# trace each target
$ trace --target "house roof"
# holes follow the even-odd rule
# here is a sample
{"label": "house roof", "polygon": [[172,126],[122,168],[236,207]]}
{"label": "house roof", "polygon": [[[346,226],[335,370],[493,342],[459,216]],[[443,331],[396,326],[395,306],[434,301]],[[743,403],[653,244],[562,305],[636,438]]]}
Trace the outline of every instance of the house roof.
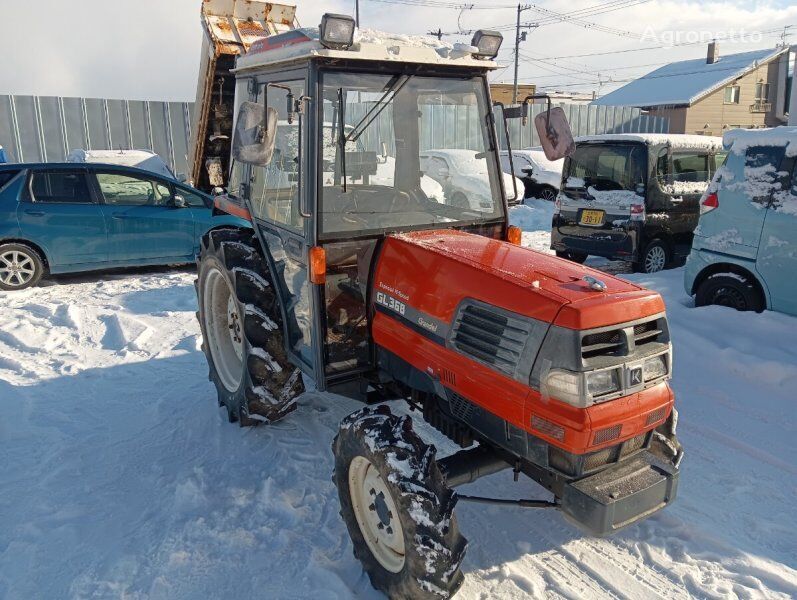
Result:
{"label": "house roof", "polygon": [[698,100],[757,67],[788,51],[788,48],[759,50],[724,56],[712,64],[708,64],[705,58],[676,62],[663,66],[592,102],[595,105],[629,106],[640,107],[690,105]]}

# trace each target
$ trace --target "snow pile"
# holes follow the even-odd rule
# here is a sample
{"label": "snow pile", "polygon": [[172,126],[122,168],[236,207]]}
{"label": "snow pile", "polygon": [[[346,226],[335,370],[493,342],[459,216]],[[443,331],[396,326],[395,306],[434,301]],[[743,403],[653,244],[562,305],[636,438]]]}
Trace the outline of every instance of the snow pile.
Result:
{"label": "snow pile", "polygon": [[685,134],[630,133],[627,134],[606,134],[579,136],[575,138],[576,142],[599,141],[630,141],[641,142],[652,145],[657,144],[668,145],[673,149],[693,149],[698,148],[716,152],[723,148],[723,138],[719,137]]}
{"label": "snow pile", "polygon": [[[344,398],[309,392],[299,398],[299,410],[277,424],[247,430],[228,424],[209,382],[195,315],[194,273],[181,271],[62,278],[58,284],[19,293],[0,294],[0,490],[0,597],[11,600],[34,598],[141,598],[154,599],[235,598],[380,598],[363,574],[340,516],[330,445],[342,418],[362,406]],[[683,271],[628,277],[661,292],[666,300],[675,350],[675,391],[680,412],[679,434],[686,451],[676,503],[644,522],[607,539],[587,538],[556,513],[461,502],[457,507],[458,525],[471,544],[462,567],[467,578],[457,598],[789,598],[797,596],[797,522],[794,518],[797,442],[793,393],[797,385],[796,318],[776,313],[744,314],[718,307],[695,309],[683,291]],[[545,490],[525,478],[514,484],[509,470],[466,487],[462,493],[510,498],[549,498]],[[545,237],[552,204],[535,201],[512,210],[513,221],[543,228],[529,233]],[[443,456],[458,449],[416,417],[415,428]]]}
{"label": "snow pile", "polygon": [[462,44],[454,44],[444,41],[432,36],[416,35],[407,35],[381,31],[373,29],[356,29],[354,37],[355,43],[361,43],[385,46],[399,46],[425,48],[430,48],[439,51],[449,51],[454,49]]}
{"label": "snow pile", "polygon": [[550,233],[555,203],[540,199],[526,199],[523,204],[510,208],[509,215],[510,224],[520,227],[523,231],[522,236],[523,245],[545,253],[552,253],[550,246]]}
{"label": "snow pile", "polygon": [[763,129],[735,129],[724,134],[723,141],[726,148],[731,149],[736,155],[743,155],[752,146],[785,146],[787,150],[787,156],[797,156],[797,127],[788,126]]}
{"label": "snow pile", "polygon": [[630,190],[598,190],[594,187],[590,186],[587,191],[597,205],[604,206],[608,206],[622,208],[626,209],[635,204],[644,204],[644,198]]}

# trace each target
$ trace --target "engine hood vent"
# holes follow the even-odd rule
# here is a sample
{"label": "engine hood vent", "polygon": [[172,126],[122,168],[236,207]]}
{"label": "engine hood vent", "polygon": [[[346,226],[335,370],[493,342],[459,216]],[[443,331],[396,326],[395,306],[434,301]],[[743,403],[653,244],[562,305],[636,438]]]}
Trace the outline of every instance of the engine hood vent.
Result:
{"label": "engine hood vent", "polygon": [[473,301],[465,301],[457,313],[451,336],[451,343],[456,349],[475,360],[513,376],[517,371],[533,328],[533,323],[526,319],[517,317],[501,309]]}

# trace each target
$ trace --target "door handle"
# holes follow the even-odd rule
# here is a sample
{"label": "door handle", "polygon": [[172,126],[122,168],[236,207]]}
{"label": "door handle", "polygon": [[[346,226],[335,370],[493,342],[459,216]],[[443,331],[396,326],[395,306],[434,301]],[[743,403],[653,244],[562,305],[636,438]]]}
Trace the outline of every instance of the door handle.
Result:
{"label": "door handle", "polygon": [[28,210],[24,210],[25,214],[32,216],[44,216],[45,213],[42,211]]}

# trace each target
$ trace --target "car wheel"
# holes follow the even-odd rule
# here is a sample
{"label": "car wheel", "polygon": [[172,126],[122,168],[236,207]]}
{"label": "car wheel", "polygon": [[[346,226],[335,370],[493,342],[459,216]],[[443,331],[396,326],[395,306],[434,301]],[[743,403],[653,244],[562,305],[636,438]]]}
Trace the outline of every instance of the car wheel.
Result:
{"label": "car wheel", "polygon": [[733,308],[737,310],[761,312],[765,307],[764,299],[752,280],[747,276],[736,273],[717,273],[711,275],[700,284],[697,290],[695,302],[696,306],[718,305]]}
{"label": "car wheel", "polygon": [[556,255],[557,257],[566,259],[579,264],[583,264],[589,256],[586,254],[570,251],[556,251]]}
{"label": "car wheel", "polygon": [[44,273],[44,266],[41,256],[33,249],[25,245],[14,243],[0,244],[0,290],[20,290],[35,286],[39,281]]}
{"label": "car wheel", "polygon": [[670,261],[669,250],[665,243],[661,240],[654,240],[648,244],[643,253],[640,262],[635,265],[635,270],[645,273],[655,273],[664,270]]}
{"label": "car wheel", "polygon": [[558,194],[557,191],[549,187],[545,187],[541,189],[539,195],[540,199],[552,202],[555,201]]}

